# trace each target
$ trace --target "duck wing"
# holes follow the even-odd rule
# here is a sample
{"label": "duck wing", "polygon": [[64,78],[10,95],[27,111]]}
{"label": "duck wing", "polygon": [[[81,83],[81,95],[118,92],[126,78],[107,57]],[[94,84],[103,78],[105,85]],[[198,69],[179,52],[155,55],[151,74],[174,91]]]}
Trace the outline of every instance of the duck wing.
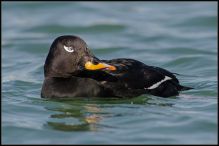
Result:
{"label": "duck wing", "polygon": [[109,73],[118,79],[117,83],[119,86],[123,86],[127,91],[125,92],[137,90],[138,91],[143,92],[157,96],[166,97],[174,96],[179,94],[179,91],[191,89],[192,88],[182,86],[180,85],[178,80],[174,74],[164,69],[157,67],[145,65],[145,64],[139,61],[133,59],[129,59],[121,58],[122,59],[105,60],[103,61],[115,66],[116,66],[117,70]]}

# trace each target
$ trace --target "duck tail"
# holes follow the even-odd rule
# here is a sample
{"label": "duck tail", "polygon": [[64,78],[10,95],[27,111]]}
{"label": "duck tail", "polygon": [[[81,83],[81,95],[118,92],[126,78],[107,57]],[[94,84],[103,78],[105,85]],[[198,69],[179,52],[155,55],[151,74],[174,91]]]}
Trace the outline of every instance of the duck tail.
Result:
{"label": "duck tail", "polygon": [[180,85],[179,88],[180,91],[182,91],[194,89],[195,88],[189,87],[188,87]]}

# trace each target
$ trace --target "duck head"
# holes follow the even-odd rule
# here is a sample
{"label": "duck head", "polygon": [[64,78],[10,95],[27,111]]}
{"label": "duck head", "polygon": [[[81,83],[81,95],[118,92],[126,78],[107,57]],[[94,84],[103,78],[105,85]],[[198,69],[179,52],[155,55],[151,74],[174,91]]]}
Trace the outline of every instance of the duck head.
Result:
{"label": "duck head", "polygon": [[76,75],[85,70],[94,71],[100,70],[103,71],[112,71],[116,70],[116,67],[112,65],[105,63],[94,56],[90,51],[85,41],[80,38],[76,36],[67,35],[65,36],[61,36],[55,39],[51,46],[45,62],[44,69],[44,73],[45,77],[68,77]]}

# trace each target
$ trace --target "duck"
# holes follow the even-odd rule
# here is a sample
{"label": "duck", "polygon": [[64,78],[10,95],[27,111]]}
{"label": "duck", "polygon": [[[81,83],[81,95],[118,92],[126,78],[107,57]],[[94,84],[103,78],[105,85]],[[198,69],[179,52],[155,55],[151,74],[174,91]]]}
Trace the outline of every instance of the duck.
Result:
{"label": "duck", "polygon": [[78,36],[70,35],[64,35],[56,38],[51,45],[44,65],[44,79],[41,91],[41,98],[63,98],[86,97],[97,97],[108,98],[112,97],[119,98],[130,98],[139,96],[145,94],[161,97],[165,97],[178,96],[181,91],[189,90],[193,88],[180,85],[179,81],[174,74],[167,70],[159,67],[151,66],[137,60],[128,58],[122,58],[107,60],[103,60],[98,58],[93,54],[84,40]]}

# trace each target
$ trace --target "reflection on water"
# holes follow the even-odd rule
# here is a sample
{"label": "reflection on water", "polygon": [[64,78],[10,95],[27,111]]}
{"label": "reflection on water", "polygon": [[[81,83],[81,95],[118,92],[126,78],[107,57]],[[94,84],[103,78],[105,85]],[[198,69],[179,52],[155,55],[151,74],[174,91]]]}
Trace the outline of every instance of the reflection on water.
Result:
{"label": "reflection on water", "polygon": [[101,128],[107,127],[111,127],[109,125],[105,125],[100,122],[103,120],[109,117],[114,117],[127,115],[127,113],[125,114],[120,114],[112,113],[103,109],[107,108],[111,108],[119,106],[124,105],[121,107],[135,110],[136,109],[140,107],[135,107],[135,105],[141,105],[145,106],[146,105],[167,106],[171,107],[174,104],[165,100],[161,101],[157,101],[154,99],[146,97],[140,96],[135,98],[129,99],[85,99],[87,100],[81,99],[57,99],[51,100],[60,103],[62,103],[62,105],[57,107],[44,107],[48,110],[56,113],[50,115],[49,121],[44,126],[55,130],[64,131],[97,131]]}
{"label": "reflection on water", "polygon": [[101,112],[101,109],[94,104],[86,104],[82,106],[80,106],[77,108],[62,108],[48,109],[59,113],[52,114],[50,117],[51,121],[48,121],[46,125],[56,130],[65,131],[97,131],[98,123],[101,119],[101,115],[98,115],[98,112]]}

